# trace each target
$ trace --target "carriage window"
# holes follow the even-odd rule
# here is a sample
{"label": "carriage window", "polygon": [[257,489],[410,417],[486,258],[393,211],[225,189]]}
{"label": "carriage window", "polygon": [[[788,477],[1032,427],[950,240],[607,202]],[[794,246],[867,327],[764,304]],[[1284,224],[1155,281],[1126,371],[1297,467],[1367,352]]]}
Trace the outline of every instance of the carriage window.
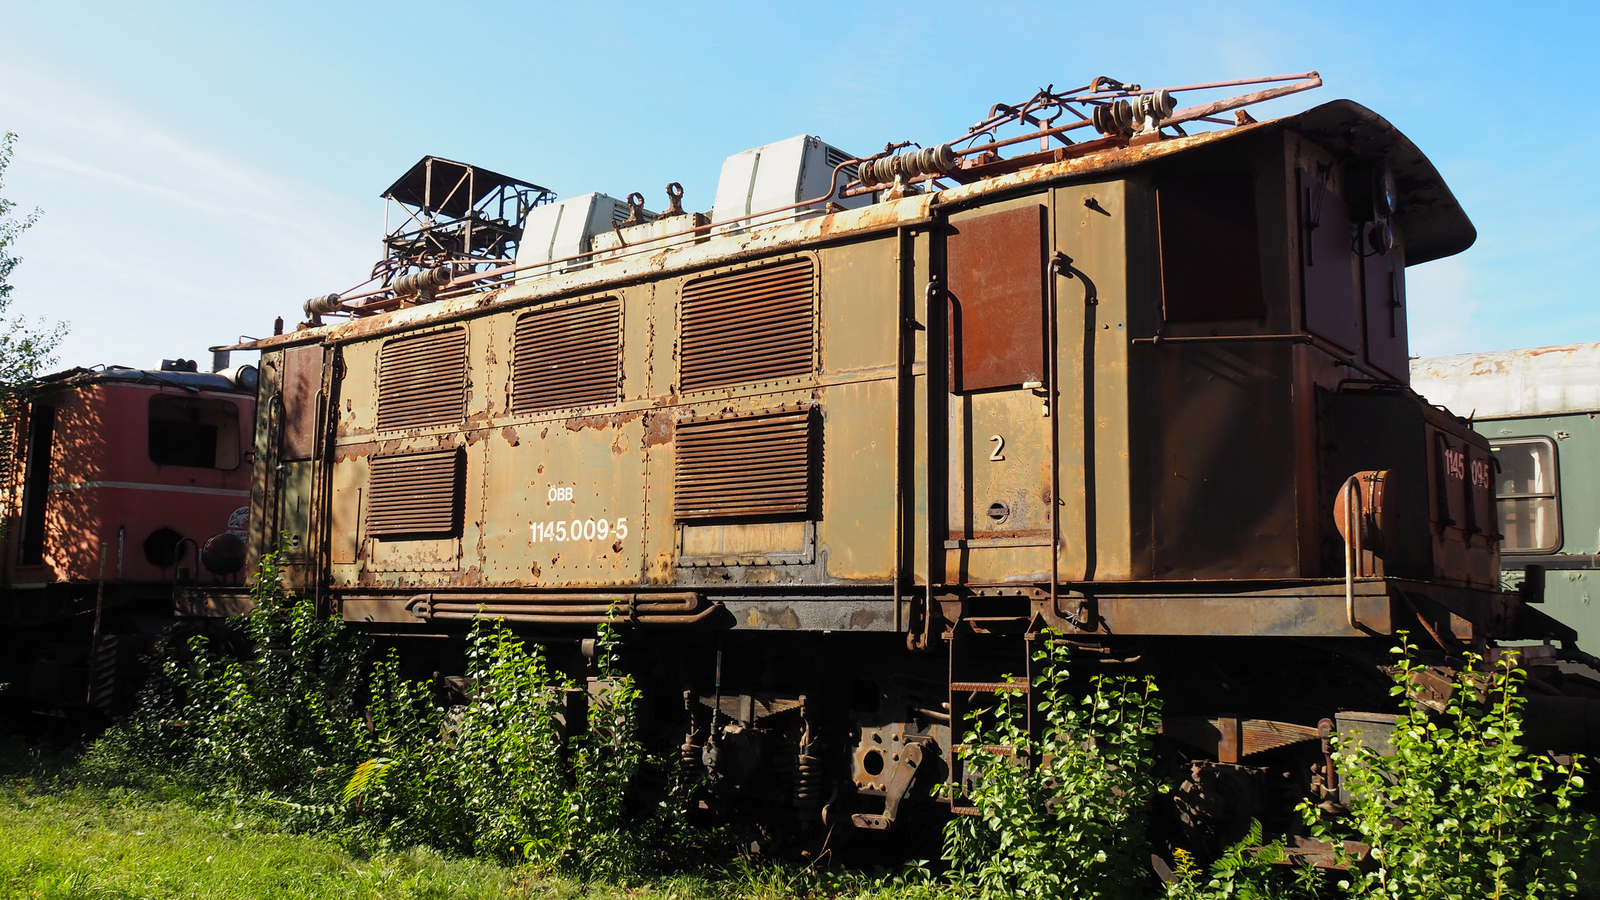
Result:
{"label": "carriage window", "polygon": [[1554,552],[1561,547],[1560,515],[1555,446],[1549,438],[1535,437],[1501,440],[1491,447],[1498,464],[1496,487],[1500,528],[1504,535],[1502,546],[1504,552]]}
{"label": "carriage window", "polygon": [[171,396],[156,396],[151,399],[149,408],[148,453],[155,464],[230,470],[238,467],[240,430],[237,405],[227,401]]}

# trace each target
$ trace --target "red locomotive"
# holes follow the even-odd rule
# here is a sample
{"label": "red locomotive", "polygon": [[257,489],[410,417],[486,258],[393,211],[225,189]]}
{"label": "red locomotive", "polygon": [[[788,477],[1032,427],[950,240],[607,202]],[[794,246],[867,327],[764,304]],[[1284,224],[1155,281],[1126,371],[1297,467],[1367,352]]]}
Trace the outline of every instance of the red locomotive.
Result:
{"label": "red locomotive", "polygon": [[249,501],[257,373],[254,366],[226,367],[226,356],[219,354],[214,372],[201,372],[192,360],[165,360],[157,371],[121,367],[75,368],[36,380],[5,420],[8,455],[0,489],[4,505],[3,553],[0,557],[0,624],[6,651],[0,659],[0,694],[12,706],[57,713],[93,708],[106,713],[127,701],[138,650],[176,614],[214,615],[232,612],[183,587],[238,584],[242,574]]}

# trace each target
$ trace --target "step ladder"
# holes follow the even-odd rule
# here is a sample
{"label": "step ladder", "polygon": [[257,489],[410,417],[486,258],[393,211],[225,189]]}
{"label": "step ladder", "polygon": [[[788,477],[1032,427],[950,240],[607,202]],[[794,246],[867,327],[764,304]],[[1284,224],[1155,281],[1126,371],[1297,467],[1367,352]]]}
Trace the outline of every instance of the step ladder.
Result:
{"label": "step ladder", "polygon": [[[952,813],[964,815],[982,814],[965,796],[965,767],[961,755],[967,744],[968,717],[974,710],[993,709],[1019,695],[1023,698],[1026,732],[1036,740],[1043,722],[1036,709],[1037,700],[1033,691],[1038,665],[1033,659],[1034,637],[1038,634],[1031,616],[964,616],[953,625],[949,638],[949,700],[952,759],[949,788]],[[996,747],[1002,752],[1015,748]]]}

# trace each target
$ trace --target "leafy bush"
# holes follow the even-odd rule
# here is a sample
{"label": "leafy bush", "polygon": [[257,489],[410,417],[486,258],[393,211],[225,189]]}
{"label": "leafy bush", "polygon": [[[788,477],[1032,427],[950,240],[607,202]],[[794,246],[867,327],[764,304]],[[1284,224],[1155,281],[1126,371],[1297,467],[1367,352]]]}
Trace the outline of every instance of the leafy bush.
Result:
{"label": "leafy bush", "polygon": [[960,751],[968,782],[967,795],[982,815],[954,817],[947,828],[945,857],[952,865],[952,878],[977,890],[981,897],[1066,896],[1091,898],[1135,895],[1149,880],[1147,833],[1151,804],[1163,789],[1152,774],[1160,705],[1153,679],[1099,675],[1092,678],[1090,690],[1081,696],[1070,688],[1066,646],[1049,641],[1037,656],[1044,670],[1032,689],[1042,693],[1038,707],[1046,722],[1037,741],[1027,732],[1026,697],[1009,694],[994,715],[970,715],[969,744]]}
{"label": "leafy bush", "polygon": [[635,733],[640,691],[614,664],[615,636],[603,631],[586,723],[564,721],[567,696],[587,689],[551,669],[539,647],[527,645],[502,624],[477,624],[467,639],[471,702],[456,708],[443,707],[430,684],[405,679],[393,653],[369,662],[371,647],[337,620],[318,616],[311,602],[283,596],[271,556],[262,565],[254,613],[238,621],[231,641],[198,636],[168,642],[135,715],[101,740],[85,762],[90,771],[175,771],[216,792],[251,798],[308,827],[336,830],[360,843],[399,848],[420,844],[514,860],[530,860],[574,877],[627,877],[650,870],[652,843],[629,835],[629,827],[655,838],[672,831],[660,806],[633,817],[625,806],[627,789],[646,754]]}
{"label": "leafy bush", "polygon": [[170,632],[157,646],[152,676],[145,686],[135,713],[95,745],[85,762],[92,772],[124,774],[177,772],[203,784],[247,792],[262,792],[301,812],[312,811],[308,804],[326,805],[338,800],[334,770],[359,760],[362,749],[349,723],[362,715],[367,644],[338,621],[318,616],[312,603],[286,597],[280,589],[275,555],[264,561],[253,595],[255,611],[233,622],[234,632],[223,638]]}
{"label": "leafy bush", "polygon": [[[671,769],[649,758],[637,735],[640,689],[616,664],[617,638],[603,630],[593,680],[573,682],[502,624],[476,624],[467,639],[467,703],[446,707],[432,684],[405,679],[393,653],[375,658],[366,640],[280,590],[271,556],[257,579],[256,611],[225,637],[197,635],[167,640],[136,714],[102,739],[83,762],[91,774],[175,773],[217,795],[259,806],[300,826],[332,830],[363,846],[402,848],[418,844],[535,864],[580,879],[632,879],[655,872],[683,843],[672,803],[643,802],[629,792],[644,767]],[[969,745],[959,750],[977,817],[956,816],[945,829],[949,882],[938,886],[925,870],[879,880],[765,869],[742,880],[750,894],[833,896],[917,895],[1126,897],[1149,893],[1148,834],[1152,806],[1165,790],[1153,773],[1160,704],[1152,679],[1101,675],[1070,685],[1066,646],[1048,641],[1038,656],[1043,671],[1033,687],[1044,721],[1037,737],[1029,733],[1025,697],[1006,693],[998,709],[970,717]],[[1338,740],[1336,761],[1352,797],[1347,820],[1302,806],[1314,834],[1334,842],[1347,835],[1372,846],[1371,862],[1347,871],[1337,889],[1358,898],[1547,897],[1573,890],[1575,862],[1593,846],[1595,823],[1572,805],[1582,786],[1582,770],[1520,749],[1523,673],[1507,653],[1485,672],[1471,656],[1441,716],[1429,711],[1412,674],[1422,667],[1408,646],[1399,649],[1394,692],[1404,708],[1387,757],[1356,741]],[[1327,882],[1274,864],[1283,845],[1261,847],[1260,828],[1207,867],[1180,853],[1168,898],[1301,898],[1327,893]],[[568,720],[580,704],[588,715]]]}
{"label": "leafy bush", "polygon": [[1371,847],[1371,864],[1352,870],[1341,884],[1352,896],[1391,898],[1536,898],[1571,894],[1576,888],[1575,862],[1593,847],[1595,820],[1572,805],[1584,783],[1579,763],[1561,763],[1521,748],[1524,671],[1518,667],[1515,654],[1507,651],[1485,669],[1482,657],[1469,653],[1440,716],[1424,704],[1415,646],[1396,647],[1393,694],[1401,699],[1402,713],[1390,738],[1393,756],[1382,756],[1374,746],[1346,737],[1337,738],[1335,761],[1350,797],[1348,816],[1338,820],[1306,803],[1301,808],[1318,837],[1335,840],[1347,832]]}

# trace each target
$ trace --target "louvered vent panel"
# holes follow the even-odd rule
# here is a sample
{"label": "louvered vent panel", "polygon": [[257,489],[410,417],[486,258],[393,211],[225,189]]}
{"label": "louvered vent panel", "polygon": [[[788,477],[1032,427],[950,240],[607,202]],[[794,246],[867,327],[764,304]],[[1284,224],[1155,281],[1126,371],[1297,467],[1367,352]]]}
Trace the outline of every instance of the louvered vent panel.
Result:
{"label": "louvered vent panel", "polygon": [[686,284],[682,298],[680,390],[693,391],[735,384],[801,376],[813,370],[813,300],[815,291],[812,260],[801,258],[701,279]]}
{"label": "louvered vent panel", "polygon": [[[826,164],[831,172],[850,157],[842,151],[831,146],[826,146],[824,154]],[[839,183],[841,187],[846,183],[858,177],[859,165],[851,165],[843,168],[840,172]]]}
{"label": "louvered vent panel", "polygon": [[460,533],[464,503],[464,455],[459,449],[376,458],[371,459],[370,494],[367,524],[368,533],[375,536],[396,535],[450,535]]}
{"label": "louvered vent panel", "polygon": [[466,329],[457,329],[400,338],[388,341],[381,350],[379,379],[378,426],[380,430],[416,427],[458,421],[463,416],[466,381]]}
{"label": "louvered vent panel", "polygon": [[515,338],[513,410],[519,414],[536,410],[614,403],[619,398],[620,300],[612,299],[531,313],[518,318]]}
{"label": "louvered vent panel", "polygon": [[818,505],[816,472],[819,457],[815,418],[810,409],[717,420],[679,423],[676,432],[675,515],[678,520],[786,515],[800,517],[812,517]]}

